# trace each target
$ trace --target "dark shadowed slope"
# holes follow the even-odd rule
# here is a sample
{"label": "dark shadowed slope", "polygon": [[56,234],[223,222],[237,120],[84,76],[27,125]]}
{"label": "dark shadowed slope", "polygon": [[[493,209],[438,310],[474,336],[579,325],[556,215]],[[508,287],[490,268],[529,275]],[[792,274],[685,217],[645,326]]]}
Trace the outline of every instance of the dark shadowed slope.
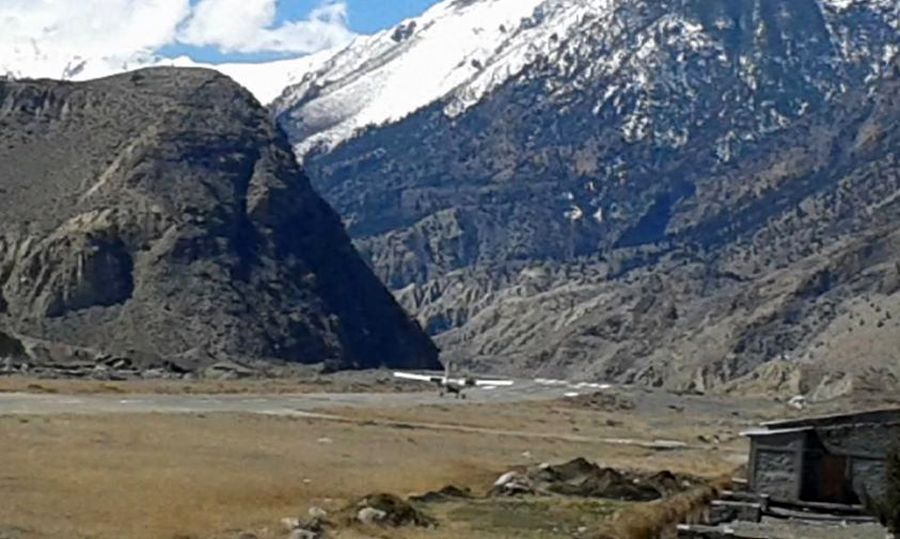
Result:
{"label": "dark shadowed slope", "polygon": [[151,69],[77,85],[47,81],[0,82],[0,301],[0,315],[7,328],[24,335],[111,351],[207,361],[217,357],[271,358],[308,363],[324,361],[337,368],[381,366],[434,367],[437,351],[419,327],[406,315],[355,252],[336,214],[313,190],[295,162],[285,138],[250,94],[222,75],[204,70]]}

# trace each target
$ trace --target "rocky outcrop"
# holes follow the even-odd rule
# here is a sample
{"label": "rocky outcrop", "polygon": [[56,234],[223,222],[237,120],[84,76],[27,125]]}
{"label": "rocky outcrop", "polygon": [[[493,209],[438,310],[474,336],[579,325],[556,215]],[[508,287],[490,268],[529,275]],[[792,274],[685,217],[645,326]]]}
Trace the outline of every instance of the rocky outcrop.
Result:
{"label": "rocky outcrop", "polygon": [[0,322],[18,334],[128,355],[147,354],[199,365],[222,359],[273,359],[348,368],[382,366],[435,367],[437,350],[413,320],[403,311],[355,252],[336,214],[315,193],[296,164],[285,138],[250,94],[225,77],[207,70],[147,69],[87,83],[36,81],[0,82],[0,268]]}

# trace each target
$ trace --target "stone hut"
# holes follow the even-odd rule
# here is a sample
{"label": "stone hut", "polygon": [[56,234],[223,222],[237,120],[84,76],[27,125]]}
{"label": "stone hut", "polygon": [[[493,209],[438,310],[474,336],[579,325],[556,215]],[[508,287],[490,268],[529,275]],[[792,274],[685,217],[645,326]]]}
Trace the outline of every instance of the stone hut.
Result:
{"label": "stone hut", "polygon": [[876,496],[882,492],[886,457],[891,448],[900,441],[900,408],[848,414],[844,414],[767,423],[760,429],[744,433],[752,441],[748,474],[750,489],[757,494],[766,495],[773,501],[792,503],[820,503],[850,505],[859,504],[863,492]]}

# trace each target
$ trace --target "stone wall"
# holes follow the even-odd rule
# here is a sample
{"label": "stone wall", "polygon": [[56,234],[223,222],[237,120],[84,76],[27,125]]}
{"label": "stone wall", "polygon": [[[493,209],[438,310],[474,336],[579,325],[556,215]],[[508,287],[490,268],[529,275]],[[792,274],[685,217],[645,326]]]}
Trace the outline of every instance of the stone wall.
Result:
{"label": "stone wall", "polygon": [[884,424],[872,423],[842,426],[818,430],[819,437],[830,453],[848,456],[850,461],[850,474],[855,492],[860,495],[864,493],[875,496],[879,495],[883,490],[885,471],[884,459],[900,440],[900,423],[893,422]]}
{"label": "stone wall", "polygon": [[799,431],[798,432],[754,438],[752,442],[751,455],[751,487],[753,491],[770,495],[772,499],[781,500],[795,500],[799,497],[800,477],[802,470],[802,454],[805,447],[807,432]]}
{"label": "stone wall", "polygon": [[891,422],[889,423],[875,423],[855,424],[833,427],[825,429],[817,429],[819,437],[830,453],[854,456],[865,455],[883,459],[900,440],[900,422]]}

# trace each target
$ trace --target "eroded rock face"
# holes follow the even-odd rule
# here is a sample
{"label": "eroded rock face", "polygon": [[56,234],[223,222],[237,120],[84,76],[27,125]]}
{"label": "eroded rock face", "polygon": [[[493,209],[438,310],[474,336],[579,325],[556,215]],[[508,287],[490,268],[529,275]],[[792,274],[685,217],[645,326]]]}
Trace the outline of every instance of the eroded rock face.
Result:
{"label": "eroded rock face", "polygon": [[43,81],[0,82],[0,250],[0,315],[4,324],[20,334],[123,353],[136,352],[175,357],[271,358],[308,363],[324,362],[335,368],[381,366],[434,367],[437,351],[415,322],[411,321],[357,255],[335,213],[315,193],[296,164],[284,138],[250,94],[222,75],[204,70],[153,69],[86,83],[73,84]]}

